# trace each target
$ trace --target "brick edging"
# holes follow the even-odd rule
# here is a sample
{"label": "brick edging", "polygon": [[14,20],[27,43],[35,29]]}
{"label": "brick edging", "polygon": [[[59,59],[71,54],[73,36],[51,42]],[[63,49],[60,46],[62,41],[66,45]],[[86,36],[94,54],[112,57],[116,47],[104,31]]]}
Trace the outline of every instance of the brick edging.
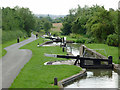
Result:
{"label": "brick edging", "polygon": [[83,71],[79,71],[81,72],[72,76],[62,80],[58,82],[58,86],[61,88],[62,88],[66,85],[70,84],[70,83],[75,81],[76,80],[80,78],[82,78],[82,77],[87,75],[86,70],[86,69],[81,70]]}

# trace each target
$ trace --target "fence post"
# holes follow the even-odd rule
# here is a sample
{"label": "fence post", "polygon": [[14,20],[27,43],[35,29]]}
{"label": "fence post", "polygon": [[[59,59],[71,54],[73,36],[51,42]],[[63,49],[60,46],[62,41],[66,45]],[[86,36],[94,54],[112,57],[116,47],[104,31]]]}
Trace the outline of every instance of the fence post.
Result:
{"label": "fence post", "polygon": [[112,64],[112,56],[110,56],[108,57],[109,61],[108,64]]}

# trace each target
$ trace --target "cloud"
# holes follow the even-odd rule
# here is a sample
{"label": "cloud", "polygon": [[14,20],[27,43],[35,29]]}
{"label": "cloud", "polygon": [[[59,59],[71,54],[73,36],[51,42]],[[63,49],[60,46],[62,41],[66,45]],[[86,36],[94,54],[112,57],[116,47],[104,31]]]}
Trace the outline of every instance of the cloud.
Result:
{"label": "cloud", "polygon": [[104,4],[104,7],[108,10],[110,8],[118,9],[116,8],[118,8],[118,4],[119,0],[0,0],[0,6],[5,7],[7,7],[8,6],[12,8],[16,6],[25,7],[31,8],[30,9],[31,11],[36,14],[61,14],[63,15],[68,14],[69,10],[69,9],[73,8],[77,8],[78,4],[82,7],[84,7],[86,5],[90,6],[98,4],[97,5],[103,6]]}

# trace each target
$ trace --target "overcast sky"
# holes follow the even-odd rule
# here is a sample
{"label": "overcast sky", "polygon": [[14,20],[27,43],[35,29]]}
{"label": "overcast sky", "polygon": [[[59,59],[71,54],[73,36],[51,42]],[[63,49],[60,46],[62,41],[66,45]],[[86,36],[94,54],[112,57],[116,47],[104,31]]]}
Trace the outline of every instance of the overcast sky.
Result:
{"label": "overcast sky", "polygon": [[0,7],[6,7],[8,6],[14,8],[12,7],[18,6],[23,7],[27,7],[35,14],[49,14],[60,15],[64,15],[68,14],[69,10],[69,9],[73,8],[77,8],[78,4],[79,5],[82,7],[86,6],[84,5],[92,6],[97,4],[98,5],[106,7],[104,8],[108,10],[110,9],[108,8],[118,9],[118,4],[119,0],[0,0]]}

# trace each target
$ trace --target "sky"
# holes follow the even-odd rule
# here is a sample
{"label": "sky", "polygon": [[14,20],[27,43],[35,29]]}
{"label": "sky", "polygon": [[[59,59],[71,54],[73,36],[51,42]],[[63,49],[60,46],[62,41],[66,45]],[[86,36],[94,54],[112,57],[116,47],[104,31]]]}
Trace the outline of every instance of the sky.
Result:
{"label": "sky", "polygon": [[96,5],[104,6],[106,10],[109,10],[109,8],[118,9],[118,3],[120,0],[0,0],[0,7],[10,7],[12,8],[16,6],[22,7],[26,7],[30,9],[30,11],[31,11],[35,14],[46,14],[61,15],[66,15],[68,14],[70,9],[75,8],[77,8],[79,4],[82,7],[86,6],[84,5],[90,6],[88,7],[98,4]]}

